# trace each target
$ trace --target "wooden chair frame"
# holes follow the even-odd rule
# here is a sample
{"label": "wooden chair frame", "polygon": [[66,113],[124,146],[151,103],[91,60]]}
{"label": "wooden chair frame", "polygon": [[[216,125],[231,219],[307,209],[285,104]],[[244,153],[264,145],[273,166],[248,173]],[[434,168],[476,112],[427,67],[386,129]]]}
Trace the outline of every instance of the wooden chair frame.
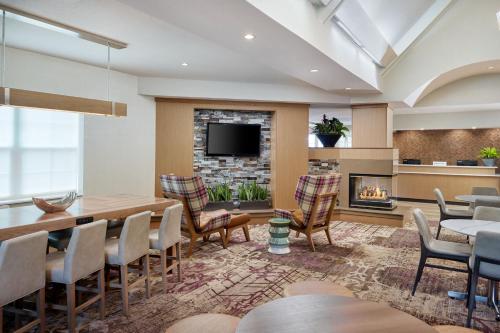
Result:
{"label": "wooden chair frame", "polygon": [[[77,331],[77,315],[82,312],[91,305],[99,301],[99,312],[101,321],[105,318],[105,279],[104,268],[92,274],[97,274],[97,288],[90,288],[76,285],[76,283],[69,284],[65,284],[67,301],[66,305],[56,304],[48,304],[48,308],[61,311],[67,311],[68,331],[72,333]],[[95,295],[83,303],[78,305],[77,300],[81,299],[79,294],[77,298],[77,291],[91,293],[95,294]],[[56,285],[60,283],[51,282],[51,284]]]}
{"label": "wooden chair frame", "polygon": [[[296,231],[296,237],[299,237],[300,233],[304,233],[308,240],[311,250],[315,253],[315,246],[312,238],[312,234],[323,231],[325,232],[328,240],[329,244],[332,244],[331,237],[329,231],[329,227],[332,213],[336,203],[338,192],[331,192],[329,193],[319,194],[316,198],[312,208],[312,217],[306,226],[297,226],[290,223],[290,229]],[[325,218],[325,223],[321,224],[316,224],[317,211],[319,208],[319,203],[326,199],[331,198],[331,204],[328,210],[327,214]]]}
{"label": "wooden chair frame", "polygon": [[[134,287],[140,283],[145,283],[146,294],[146,298],[150,298],[151,294],[150,263],[150,258],[149,254],[147,254],[127,264],[123,265],[116,265],[106,264],[106,273],[109,287],[113,288],[117,288],[121,289],[122,299],[122,303],[123,311],[124,315],[128,317],[130,315],[129,308],[129,289]],[[142,270],[142,275],[135,281],[130,284],[128,282],[128,278],[129,268]],[[112,283],[109,279],[109,269],[114,269],[119,270],[120,276],[120,283]],[[139,261],[139,265],[131,265],[135,261]]]}
{"label": "wooden chair frame", "polygon": [[167,290],[167,276],[175,267],[177,270],[177,282],[182,282],[181,257],[181,243],[177,242],[171,247],[165,250],[161,250],[159,255],[155,253],[150,254],[150,257],[159,257],[162,271],[162,280],[164,287],[164,292],[168,291]]}
{"label": "wooden chair frame", "polygon": [[[45,303],[45,288],[40,288],[36,293],[36,311],[26,310],[22,310],[15,308],[9,307],[5,307],[5,311],[14,312],[16,316],[16,323],[17,321],[18,315],[28,315],[36,318],[36,319],[17,329],[12,333],[19,333],[30,332],[35,326],[39,325],[40,329],[39,331],[43,333],[46,331],[46,326]],[[0,333],[4,332],[3,331],[3,311],[4,307],[0,306]],[[17,301],[13,303],[16,304]]]}
{"label": "wooden chair frame", "polygon": [[187,257],[191,257],[196,241],[200,238],[207,241],[211,234],[218,233],[220,236],[223,248],[226,249],[227,245],[226,239],[223,226],[206,231],[198,231],[193,221],[187,200],[184,196],[169,192],[165,192],[164,195],[167,198],[175,199],[181,201],[183,205],[183,208],[185,223],[181,224],[181,234],[189,238],[190,238],[190,242]]}

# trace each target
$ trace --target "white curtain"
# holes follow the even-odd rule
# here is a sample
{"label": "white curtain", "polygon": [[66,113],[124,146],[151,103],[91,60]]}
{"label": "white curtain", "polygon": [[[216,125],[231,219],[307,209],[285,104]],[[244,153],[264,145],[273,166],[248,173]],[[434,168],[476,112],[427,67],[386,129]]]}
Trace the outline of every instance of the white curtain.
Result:
{"label": "white curtain", "polygon": [[0,202],[10,202],[23,201],[34,196],[54,197],[70,191],[81,191],[81,148],[80,129],[81,115],[76,113],[55,111],[1,107],[0,112]]}

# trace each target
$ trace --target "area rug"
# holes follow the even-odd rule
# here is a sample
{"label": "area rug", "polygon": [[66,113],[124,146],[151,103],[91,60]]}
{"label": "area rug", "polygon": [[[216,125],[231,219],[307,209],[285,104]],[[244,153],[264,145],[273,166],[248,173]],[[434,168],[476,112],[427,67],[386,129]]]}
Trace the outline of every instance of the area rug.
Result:
{"label": "area rug", "polygon": [[[412,223],[404,228],[396,228],[335,221],[331,226],[333,245],[329,245],[324,234],[320,232],[314,236],[317,252],[310,252],[305,236],[297,238],[291,234],[291,253],[286,255],[274,255],[267,252],[268,233],[266,224],[251,227],[251,242],[245,242],[243,235],[236,231],[227,249],[222,248],[217,236],[204,243],[200,241],[192,257],[183,259],[183,281],[179,284],[171,276],[167,293],[163,293],[158,261],[153,260],[153,283],[152,296],[149,300],[144,297],[144,288],[133,289],[130,296],[131,314],[129,319],[121,314],[120,291],[112,291],[107,295],[106,320],[98,320],[96,307],[89,309],[81,321],[84,326],[83,332],[127,332],[156,333],[161,332],[180,319],[202,313],[224,313],[241,317],[255,307],[281,297],[284,286],[297,281],[308,280],[325,280],[348,287],[360,299],[383,303],[422,319],[431,325],[442,324],[464,325],[467,312],[463,301],[453,300],[447,297],[447,290],[466,290],[466,274],[426,268],[414,298],[410,294],[419,257],[419,238],[415,227]],[[484,332],[500,332],[500,327],[495,320],[494,311],[480,303],[474,313],[474,326]],[[66,315],[49,312],[49,328],[51,332],[65,331]],[[451,240],[465,242],[465,237],[444,232],[443,237]],[[187,240],[183,241],[183,250],[187,251]],[[484,283],[479,290],[484,293]]]}

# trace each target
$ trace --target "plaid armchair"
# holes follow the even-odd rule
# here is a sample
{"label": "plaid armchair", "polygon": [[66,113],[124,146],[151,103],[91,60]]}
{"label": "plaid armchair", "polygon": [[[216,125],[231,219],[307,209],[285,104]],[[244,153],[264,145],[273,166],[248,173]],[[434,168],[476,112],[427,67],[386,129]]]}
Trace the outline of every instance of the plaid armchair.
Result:
{"label": "plaid armchair", "polygon": [[300,177],[295,192],[295,199],[298,203],[299,209],[290,211],[281,209],[275,209],[275,216],[291,220],[290,228],[297,231],[297,237],[300,233],[304,233],[308,238],[312,250],[315,251],[314,244],[312,240],[312,233],[324,230],[327,236],[329,242],[331,245],[331,238],[328,230],[331,216],[336,202],[341,178],[341,174],[330,174],[326,175],[305,175]]}
{"label": "plaid armchair", "polygon": [[[160,182],[165,196],[177,199],[183,202],[184,206],[184,212],[182,221],[181,230],[185,235],[191,238],[188,256],[190,256],[195,242],[201,236],[205,241],[213,233],[219,233],[224,247],[225,248],[230,236],[231,231],[235,228],[239,227],[244,228],[245,233],[245,237],[249,240],[247,223],[250,219],[247,214],[242,214],[237,217],[233,217],[225,210],[203,211],[209,201],[207,191],[200,176],[187,177],[170,175],[160,175]],[[224,234],[225,229],[227,233],[226,237]]]}

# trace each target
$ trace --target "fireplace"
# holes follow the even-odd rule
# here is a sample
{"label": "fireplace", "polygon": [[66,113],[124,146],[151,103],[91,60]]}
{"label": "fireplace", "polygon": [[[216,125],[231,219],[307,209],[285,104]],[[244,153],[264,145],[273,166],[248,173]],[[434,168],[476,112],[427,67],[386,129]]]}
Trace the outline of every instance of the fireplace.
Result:
{"label": "fireplace", "polygon": [[361,174],[351,173],[349,176],[349,207],[368,208],[391,210],[396,208],[396,203],[392,196],[392,175]]}

